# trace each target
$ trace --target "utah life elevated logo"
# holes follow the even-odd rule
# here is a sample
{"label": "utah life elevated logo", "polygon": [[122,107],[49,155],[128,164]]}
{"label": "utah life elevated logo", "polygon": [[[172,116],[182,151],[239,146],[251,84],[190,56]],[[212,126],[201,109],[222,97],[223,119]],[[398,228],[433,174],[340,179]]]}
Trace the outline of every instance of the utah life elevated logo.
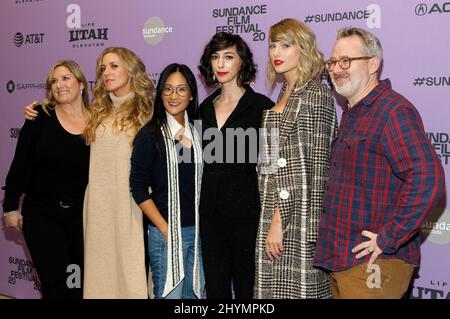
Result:
{"label": "utah life elevated logo", "polygon": [[66,9],[66,12],[69,13],[66,24],[69,29],[69,42],[73,48],[101,47],[103,47],[105,43],[108,39],[108,28],[95,28],[95,23],[91,22],[87,23],[81,23],[81,7],[76,4],[69,4]]}

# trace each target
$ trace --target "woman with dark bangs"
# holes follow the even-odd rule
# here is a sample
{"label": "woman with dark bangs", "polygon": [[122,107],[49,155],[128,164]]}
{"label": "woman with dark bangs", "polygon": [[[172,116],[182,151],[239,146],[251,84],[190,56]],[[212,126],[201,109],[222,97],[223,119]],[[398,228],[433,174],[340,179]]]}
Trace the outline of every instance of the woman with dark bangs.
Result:
{"label": "woman with dark bangs", "polygon": [[[220,86],[216,91],[206,98],[200,106],[200,117],[202,121],[204,156],[204,167],[200,207],[200,229],[202,244],[207,299],[216,298],[231,299],[233,291],[236,298],[252,298],[253,294],[255,263],[255,244],[260,210],[260,206],[256,171],[258,136],[263,110],[273,107],[274,103],[264,95],[254,92],[249,83],[255,78],[256,67],[253,61],[253,55],[248,46],[240,36],[225,32],[221,32],[214,35],[205,48],[200,62],[199,69],[207,86]],[[245,141],[243,149],[236,141],[236,134],[239,141],[244,135]]]}

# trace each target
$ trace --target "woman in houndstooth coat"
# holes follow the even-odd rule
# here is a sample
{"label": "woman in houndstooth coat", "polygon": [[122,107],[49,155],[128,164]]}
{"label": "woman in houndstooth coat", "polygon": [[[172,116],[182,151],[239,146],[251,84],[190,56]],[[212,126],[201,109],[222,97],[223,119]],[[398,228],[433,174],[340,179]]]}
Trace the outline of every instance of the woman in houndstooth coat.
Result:
{"label": "woman in houndstooth coat", "polygon": [[322,210],[322,200],[328,176],[331,143],[337,132],[337,122],[334,104],[330,91],[314,80],[320,73],[323,67],[323,56],[317,48],[314,34],[302,23],[293,19],[285,19],[271,27],[270,32],[268,76],[270,82],[274,83],[276,74],[282,74],[285,80],[276,105],[263,113],[263,145],[258,166],[258,176],[261,199],[261,215],[257,238],[254,298],[327,298],[331,297],[328,275],[312,265],[314,254],[318,223]]}

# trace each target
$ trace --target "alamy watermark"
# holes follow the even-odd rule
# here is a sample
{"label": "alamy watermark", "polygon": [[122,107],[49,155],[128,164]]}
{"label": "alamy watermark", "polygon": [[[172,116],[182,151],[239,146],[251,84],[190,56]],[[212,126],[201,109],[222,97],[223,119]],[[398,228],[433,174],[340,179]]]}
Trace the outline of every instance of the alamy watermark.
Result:
{"label": "alamy watermark", "polygon": [[81,269],[79,265],[75,264],[71,264],[67,266],[66,271],[69,274],[66,280],[66,284],[69,289],[77,288],[81,288],[81,282],[82,278]]}
{"label": "alamy watermark", "polygon": [[372,264],[367,266],[366,272],[371,274],[367,277],[366,284],[369,289],[379,288],[377,289],[381,288],[381,267],[377,264]]}
{"label": "alamy watermark", "polygon": [[[236,164],[251,163],[263,164],[267,171],[266,174],[274,172],[278,167],[276,164],[279,158],[279,128],[270,128],[248,128],[244,130],[243,128],[227,128],[223,130],[213,127],[202,131],[202,121],[194,121],[194,126],[200,138],[203,142],[203,160],[205,164],[218,163]],[[177,144],[176,149],[179,162],[189,163],[193,160],[188,152],[182,152],[182,145]]]}

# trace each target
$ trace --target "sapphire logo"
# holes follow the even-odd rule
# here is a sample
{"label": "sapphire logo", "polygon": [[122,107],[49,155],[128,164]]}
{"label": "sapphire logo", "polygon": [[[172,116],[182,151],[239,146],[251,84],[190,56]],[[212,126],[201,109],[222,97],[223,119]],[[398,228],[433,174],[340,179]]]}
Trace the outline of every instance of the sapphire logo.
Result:
{"label": "sapphire logo", "polygon": [[15,88],[15,83],[11,80],[9,82],[8,80],[6,87],[9,94],[10,92],[10,94],[14,92]]}
{"label": "sapphire logo", "polygon": [[26,90],[45,90],[46,88],[46,83],[15,83],[15,82],[11,80],[7,82],[6,87],[7,91],[11,94],[15,91]]}
{"label": "sapphire logo", "polygon": [[23,45],[24,41],[24,37],[22,33],[18,32],[16,34],[15,32],[14,39],[14,45],[17,47],[21,47]]}
{"label": "sapphire logo", "polygon": [[423,3],[416,5],[415,11],[416,15],[421,16],[425,15],[428,11],[427,5]]}

